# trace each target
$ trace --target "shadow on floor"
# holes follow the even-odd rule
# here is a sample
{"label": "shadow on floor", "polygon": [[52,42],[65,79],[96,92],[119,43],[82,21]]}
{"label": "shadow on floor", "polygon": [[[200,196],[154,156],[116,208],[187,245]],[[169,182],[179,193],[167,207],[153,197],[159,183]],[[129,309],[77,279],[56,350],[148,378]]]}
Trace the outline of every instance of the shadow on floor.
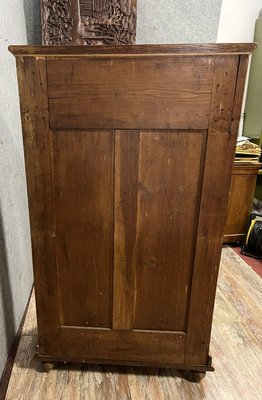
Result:
{"label": "shadow on floor", "polygon": [[[3,330],[5,338],[4,342],[6,343],[6,353],[8,354],[15,336],[16,332],[14,314],[13,305],[12,290],[11,285],[6,246],[4,229],[3,224],[3,220],[1,210],[1,203],[0,206],[0,293],[4,320],[0,322],[3,323]],[[3,351],[3,349],[0,350]]]}

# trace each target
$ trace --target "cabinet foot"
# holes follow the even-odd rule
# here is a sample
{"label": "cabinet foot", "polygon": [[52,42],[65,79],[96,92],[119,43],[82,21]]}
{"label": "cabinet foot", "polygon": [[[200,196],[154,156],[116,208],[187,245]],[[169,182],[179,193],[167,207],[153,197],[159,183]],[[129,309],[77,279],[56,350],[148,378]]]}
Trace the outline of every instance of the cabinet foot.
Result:
{"label": "cabinet foot", "polygon": [[198,383],[203,379],[204,379],[206,375],[206,371],[186,370],[188,371],[185,371],[185,377],[188,381]]}
{"label": "cabinet foot", "polygon": [[47,373],[51,371],[53,368],[54,367],[54,363],[46,362],[42,362],[42,368],[43,372],[47,372]]}

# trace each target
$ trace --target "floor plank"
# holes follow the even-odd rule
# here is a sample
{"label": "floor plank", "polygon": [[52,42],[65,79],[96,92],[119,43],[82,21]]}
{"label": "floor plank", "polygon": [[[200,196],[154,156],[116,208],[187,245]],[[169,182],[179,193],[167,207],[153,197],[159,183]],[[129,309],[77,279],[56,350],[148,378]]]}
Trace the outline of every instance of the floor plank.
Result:
{"label": "floor plank", "polygon": [[24,323],[22,330],[22,335],[30,335],[32,336],[37,335],[36,313],[36,307],[35,303],[34,290],[33,290],[30,301],[29,302],[27,311]]}
{"label": "floor plank", "polygon": [[30,302],[6,398],[8,400],[87,400],[172,400],[176,399],[213,400],[262,400],[262,394],[260,382],[262,366],[262,280],[231,248],[227,247],[223,249],[212,332],[211,351],[216,372],[207,374],[206,378],[199,383],[188,382],[181,371],[110,366],[73,366],[69,368],[65,366],[60,366],[47,374],[41,372],[39,363],[32,359],[36,340],[36,322],[34,300],[33,295]]}

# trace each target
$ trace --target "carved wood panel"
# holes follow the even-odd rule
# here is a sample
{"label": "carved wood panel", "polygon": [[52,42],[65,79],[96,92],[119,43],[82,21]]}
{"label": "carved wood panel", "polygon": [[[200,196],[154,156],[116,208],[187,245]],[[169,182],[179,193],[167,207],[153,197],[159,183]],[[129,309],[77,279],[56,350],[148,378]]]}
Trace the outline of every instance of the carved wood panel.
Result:
{"label": "carved wood panel", "polygon": [[69,44],[96,45],[112,45],[135,44],[136,34],[136,0],[41,0],[42,43],[46,45],[65,45]]}

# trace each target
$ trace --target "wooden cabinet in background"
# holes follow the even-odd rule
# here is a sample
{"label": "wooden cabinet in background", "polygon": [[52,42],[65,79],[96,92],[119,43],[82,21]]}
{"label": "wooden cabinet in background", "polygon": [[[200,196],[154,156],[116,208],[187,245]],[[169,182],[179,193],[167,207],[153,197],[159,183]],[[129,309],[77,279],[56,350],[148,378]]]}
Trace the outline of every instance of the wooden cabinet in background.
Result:
{"label": "wooden cabinet in background", "polygon": [[9,48],[16,56],[19,84],[30,214],[38,324],[38,357],[45,362],[65,361],[171,367],[201,371],[212,370],[209,347],[214,301],[237,133],[248,57],[254,44],[89,47],[81,46],[26,47],[20,46]]}
{"label": "wooden cabinet in background", "polygon": [[227,217],[224,234],[224,243],[243,242],[247,233],[250,214],[252,210],[252,206],[255,190],[258,171],[261,167],[261,163],[242,165],[235,163],[233,168],[233,172],[228,207]]}

